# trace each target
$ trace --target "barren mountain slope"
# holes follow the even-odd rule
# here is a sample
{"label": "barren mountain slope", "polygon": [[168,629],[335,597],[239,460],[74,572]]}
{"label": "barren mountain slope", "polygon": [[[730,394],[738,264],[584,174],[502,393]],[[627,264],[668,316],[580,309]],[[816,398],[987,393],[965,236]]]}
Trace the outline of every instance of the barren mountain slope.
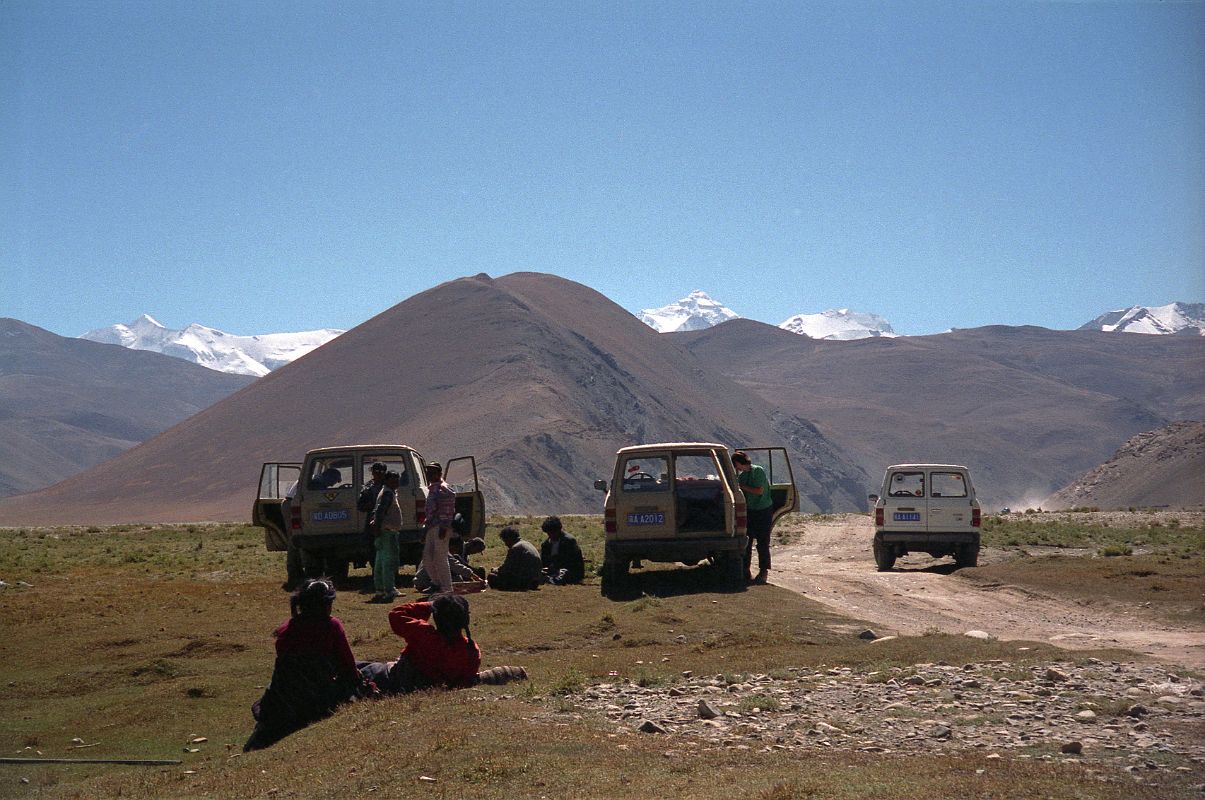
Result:
{"label": "barren mountain slope", "polygon": [[595,291],[554,276],[520,273],[493,280],[484,275],[456,280],[412,297],[150,441],[56,488],[0,502],[0,525],[147,520],[246,519],[262,460],[297,460],[309,447],[352,442],[401,442],[413,445],[431,459],[475,453],[490,510],[596,511],[601,501],[590,480],[607,474],[617,447],[656,440],[708,439],[733,444],[789,444],[805,509],[854,508],[861,502],[867,478],[803,420],[793,417],[703,366],[676,342],[655,332]]}
{"label": "barren mountain slope", "polygon": [[130,351],[120,347],[64,337],[16,320],[0,318],[0,497],[42,488],[99,463],[170,427],[249,383],[253,378],[223,374],[159,354]]}
{"label": "barren mountain slope", "polygon": [[1114,336],[1100,332],[991,327],[931,336],[845,342],[808,340],[759,323],[739,319],[698,333],[671,334],[707,363],[795,414],[805,416],[876,479],[889,463],[923,460],[971,465],[981,497],[989,507],[1036,505],[1052,491],[1105,459],[1125,438],[1177,418],[1205,415],[1205,341],[1195,337]]}
{"label": "barren mountain slope", "polygon": [[1042,508],[1057,509],[1087,506],[1109,509],[1133,507],[1168,506],[1181,508],[1205,506],[1205,421],[1177,422],[1157,430],[1141,433],[1130,438],[1108,461],[1084,475],[1046,500]]}

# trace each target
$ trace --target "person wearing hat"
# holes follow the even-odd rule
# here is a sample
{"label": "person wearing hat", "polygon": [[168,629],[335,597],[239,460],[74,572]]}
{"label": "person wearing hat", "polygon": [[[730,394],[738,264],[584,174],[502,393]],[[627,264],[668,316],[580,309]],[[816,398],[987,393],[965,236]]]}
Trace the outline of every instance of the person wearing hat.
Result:
{"label": "person wearing hat", "polygon": [[540,552],[543,569],[548,578],[548,582],[557,585],[582,583],[585,574],[584,559],[580,546],[572,535],[565,533],[559,517],[550,515],[541,523],[541,529],[548,538],[542,543]]}
{"label": "person wearing hat", "polygon": [[332,582],[325,578],[308,580],[290,598],[291,617],[274,631],[276,656],[272,678],[261,699],[252,706],[257,724],[243,751],[265,748],[311,723],[328,715],[340,704],[353,698],[363,684],[342,622],[331,614],[336,591]]}
{"label": "person wearing hat", "polygon": [[452,525],[456,512],[455,507],[456,493],[443,479],[442,465],[438,462],[429,462],[425,469],[428,484],[425,508],[425,529],[422,565],[432,582],[430,592],[448,592],[453,590],[453,581],[448,561]]}
{"label": "person wearing hat", "polygon": [[512,526],[506,526],[499,533],[499,537],[508,548],[506,556],[502,565],[488,574],[487,579],[489,587],[505,591],[524,591],[536,589],[546,580],[542,570],[543,565],[539,553],[532,544],[521,539],[518,530]]}

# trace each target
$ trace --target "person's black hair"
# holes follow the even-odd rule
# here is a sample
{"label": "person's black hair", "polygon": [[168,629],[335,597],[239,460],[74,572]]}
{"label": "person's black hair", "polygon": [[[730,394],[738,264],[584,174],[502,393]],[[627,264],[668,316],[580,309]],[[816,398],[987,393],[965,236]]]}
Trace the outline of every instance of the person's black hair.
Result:
{"label": "person's black hair", "polygon": [[738,450],[733,453],[732,460],[735,462],[743,464],[751,464],[751,460],[747,454],[743,451]]}
{"label": "person's black hair", "polygon": [[541,523],[541,529],[544,533],[561,532],[563,531],[563,527],[561,521],[558,516],[549,516]]}
{"label": "person's black hair", "polygon": [[294,618],[308,619],[320,619],[330,616],[331,609],[336,596],[336,592],[333,582],[326,578],[308,579],[290,598],[291,613]]}
{"label": "person's black hair", "polygon": [[387,482],[391,480],[391,479],[400,481],[400,474],[396,471],[391,470],[386,472],[384,479]]}
{"label": "person's black hair", "polygon": [[380,461],[372,463],[370,470],[372,472],[385,472],[388,468],[386,464]]}
{"label": "person's black hair", "polygon": [[449,593],[444,593],[436,596],[432,601],[432,616],[436,629],[450,644],[455,644],[459,639],[462,630],[467,640],[467,647],[471,652],[476,648],[470,632],[470,614],[468,602],[463,596]]}
{"label": "person's black hair", "polygon": [[499,532],[499,537],[504,541],[512,538],[516,539],[520,538],[520,534],[517,528],[513,526],[504,526]]}

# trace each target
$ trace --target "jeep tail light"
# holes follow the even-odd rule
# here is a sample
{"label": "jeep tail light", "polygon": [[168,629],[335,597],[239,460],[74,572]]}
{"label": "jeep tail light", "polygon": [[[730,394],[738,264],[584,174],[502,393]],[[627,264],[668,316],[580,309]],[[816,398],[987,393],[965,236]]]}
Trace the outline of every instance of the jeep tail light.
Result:
{"label": "jeep tail light", "polygon": [[617,529],[616,512],[614,508],[606,508],[604,513],[605,531],[607,533],[616,533]]}
{"label": "jeep tail light", "polygon": [[735,524],[735,535],[740,536],[747,534],[747,505],[743,503],[737,503],[734,508]]}
{"label": "jeep tail light", "polygon": [[981,527],[981,512],[980,508],[972,508],[972,517],[971,522],[972,526],[977,528]]}
{"label": "jeep tail light", "polygon": [[885,510],[881,507],[876,507],[874,511],[875,527],[882,527],[885,523]]}
{"label": "jeep tail light", "polygon": [[302,527],[302,516],[300,506],[294,503],[295,504],[290,504],[290,526],[291,530],[300,530]]}
{"label": "jeep tail light", "polygon": [[425,500],[421,499],[415,499],[415,513],[416,525],[421,527],[426,523],[425,505]]}

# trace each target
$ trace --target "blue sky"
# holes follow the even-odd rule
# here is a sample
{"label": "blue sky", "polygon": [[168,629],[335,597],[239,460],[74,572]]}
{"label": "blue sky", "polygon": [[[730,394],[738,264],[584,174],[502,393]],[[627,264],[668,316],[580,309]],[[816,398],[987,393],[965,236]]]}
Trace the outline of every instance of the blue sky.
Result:
{"label": "blue sky", "polygon": [[631,310],[664,305],[700,287],[745,317],[776,324],[792,315],[842,307],[881,314],[904,334],[999,323],[1072,328],[1111,308],[1205,300],[1205,7],[1203,2],[493,2],[26,2],[0,2],[0,312],[68,336],[149,313],[173,328],[196,322],[241,334],[352,326],[407,297],[453,277],[534,269],[581,281]]}

